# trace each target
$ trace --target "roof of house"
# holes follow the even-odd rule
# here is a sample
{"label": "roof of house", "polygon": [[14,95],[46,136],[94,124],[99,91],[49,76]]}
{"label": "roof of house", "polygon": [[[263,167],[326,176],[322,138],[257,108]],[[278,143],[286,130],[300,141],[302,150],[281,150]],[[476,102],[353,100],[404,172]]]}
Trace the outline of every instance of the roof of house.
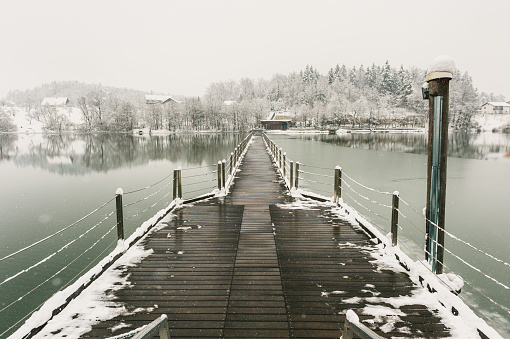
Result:
{"label": "roof of house", "polygon": [[47,97],[43,99],[41,105],[59,106],[67,104],[69,101],[70,100],[66,97]]}
{"label": "roof of house", "polygon": [[163,104],[169,102],[176,102],[177,104],[177,101],[170,96],[166,95],[145,95],[146,104]]}
{"label": "roof of house", "polygon": [[270,111],[266,119],[260,121],[280,120],[284,120],[293,121],[291,120],[295,117],[295,113],[288,111]]}
{"label": "roof of house", "polygon": [[504,102],[488,102],[484,104],[483,103],[482,107],[489,104],[489,105],[496,106],[510,107],[510,103]]}
{"label": "roof of house", "polygon": [[224,101],[223,103],[228,106],[232,105],[236,103],[236,101],[228,100]]}

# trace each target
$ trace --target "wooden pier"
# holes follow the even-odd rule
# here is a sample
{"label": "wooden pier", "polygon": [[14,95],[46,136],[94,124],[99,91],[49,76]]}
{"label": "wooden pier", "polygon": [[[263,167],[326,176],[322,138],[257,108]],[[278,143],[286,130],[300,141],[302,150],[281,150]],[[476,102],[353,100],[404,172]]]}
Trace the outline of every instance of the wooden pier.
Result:
{"label": "wooden pier", "polygon": [[[448,337],[450,333],[437,316],[423,305],[409,305],[396,309],[391,304],[367,299],[376,295],[380,299],[411,295],[416,288],[406,274],[378,268],[369,253],[377,248],[364,232],[332,214],[330,208],[318,205],[310,209],[288,208],[293,201],[272,163],[261,138],[255,136],[229,194],[221,198],[215,198],[186,207],[174,212],[175,216],[166,226],[143,240],[144,247],[154,249],[153,253],[136,266],[127,269],[132,288],[116,291],[117,302],[124,304],[130,312],[140,308],[146,310],[123,316],[96,325],[85,337],[103,338],[127,332],[147,324],[162,314],[167,314],[171,338],[314,338],[339,338],[342,334],[346,310],[353,309],[359,316],[361,321],[384,337]],[[394,309],[393,324],[389,325],[361,312],[367,304]],[[121,322],[130,325],[112,333],[111,328]]]}

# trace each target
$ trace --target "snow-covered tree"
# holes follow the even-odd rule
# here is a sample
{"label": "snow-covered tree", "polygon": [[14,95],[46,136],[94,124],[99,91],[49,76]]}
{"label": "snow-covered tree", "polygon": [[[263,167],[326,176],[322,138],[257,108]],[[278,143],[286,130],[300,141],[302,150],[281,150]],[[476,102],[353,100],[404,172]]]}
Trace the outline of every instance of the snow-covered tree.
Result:
{"label": "snow-covered tree", "polygon": [[381,81],[379,87],[379,92],[384,95],[393,94],[394,92],[394,78],[392,74],[390,66],[388,61],[386,61],[386,62],[382,69],[381,76]]}
{"label": "snow-covered tree", "polygon": [[13,122],[12,119],[9,114],[5,112],[1,107],[0,109],[0,132],[13,132],[17,130],[17,128]]}

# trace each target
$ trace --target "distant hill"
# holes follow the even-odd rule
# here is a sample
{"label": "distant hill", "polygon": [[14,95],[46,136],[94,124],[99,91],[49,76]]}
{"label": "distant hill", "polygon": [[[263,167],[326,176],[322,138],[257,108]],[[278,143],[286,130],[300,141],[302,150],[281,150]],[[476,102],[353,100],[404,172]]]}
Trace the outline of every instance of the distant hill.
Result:
{"label": "distant hill", "polygon": [[54,82],[43,84],[32,89],[22,91],[18,90],[9,91],[5,98],[6,101],[12,102],[19,106],[32,106],[40,104],[44,97],[68,97],[72,105],[76,104],[78,98],[85,96],[89,93],[94,92],[102,92],[113,96],[121,100],[128,101],[133,103],[144,102],[144,94],[149,94],[149,92],[124,88],[119,88],[108,86],[104,86],[100,84],[88,84],[76,81],[54,81]]}

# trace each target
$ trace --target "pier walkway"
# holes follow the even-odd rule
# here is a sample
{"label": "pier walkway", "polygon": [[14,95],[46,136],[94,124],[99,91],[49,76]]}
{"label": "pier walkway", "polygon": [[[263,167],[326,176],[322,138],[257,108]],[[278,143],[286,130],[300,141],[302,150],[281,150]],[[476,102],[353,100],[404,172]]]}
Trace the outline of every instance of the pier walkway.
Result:
{"label": "pier walkway", "polygon": [[[123,303],[132,314],[124,315],[96,325],[85,337],[103,338],[127,332],[146,324],[163,314],[168,315],[171,337],[249,338],[260,337],[267,338],[314,337],[340,338],[347,309],[353,309],[364,323],[384,337],[439,337],[450,336],[448,330],[435,313],[422,305],[406,302],[404,306],[390,304],[391,299],[411,297],[417,288],[406,274],[378,266],[371,254],[378,250],[362,230],[332,214],[331,208],[315,204],[303,209],[290,195],[274,168],[261,137],[254,137],[229,194],[221,198],[215,198],[174,211],[175,217],[166,225],[143,240],[143,245],[155,251],[138,265],[127,269],[132,287],[114,292],[118,302]],[[114,332],[110,329],[121,323],[129,325]],[[379,312],[362,312],[370,308]]]}

